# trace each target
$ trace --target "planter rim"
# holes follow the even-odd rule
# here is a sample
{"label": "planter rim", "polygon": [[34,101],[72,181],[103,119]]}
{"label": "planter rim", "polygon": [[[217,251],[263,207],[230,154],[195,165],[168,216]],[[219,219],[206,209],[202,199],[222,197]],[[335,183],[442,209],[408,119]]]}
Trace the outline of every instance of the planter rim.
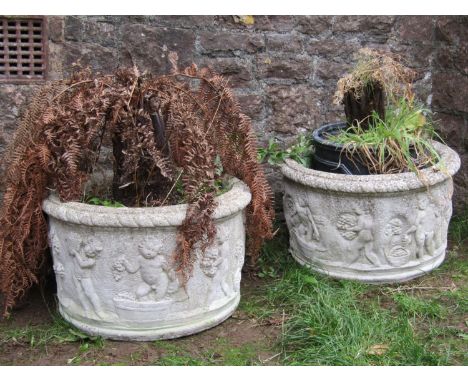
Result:
{"label": "planter rim", "polygon": [[[188,204],[182,204],[159,207],[122,207],[116,208],[101,206],[96,206],[84,203],[76,202],[61,202],[57,195],[51,194],[43,201],[43,211],[54,218],[70,223],[79,224],[89,226],[114,227],[133,227],[137,228],[142,227],[176,227],[181,225],[186,215]],[[230,182],[231,189],[225,193],[215,198],[217,205],[213,214],[213,219],[218,220],[235,214],[243,210],[251,202],[251,194],[249,189],[245,183],[236,178],[232,178]]]}
{"label": "planter rim", "polygon": [[312,134],[312,138],[313,136],[315,142],[322,145],[335,149],[336,151],[340,151],[343,149],[344,145],[336,142],[334,142],[327,140],[323,137],[322,137],[321,133],[328,128],[346,128],[347,125],[346,122],[332,122],[334,123],[329,123],[322,125],[318,128],[313,131]]}
{"label": "planter rim", "polygon": [[458,155],[454,150],[447,146],[438,142],[432,141],[433,145],[441,157],[443,165],[443,170],[439,164],[422,170],[421,171],[421,180],[414,172],[408,172],[397,174],[369,175],[358,175],[336,174],[307,168],[295,161],[287,158],[281,167],[281,171],[284,177],[305,186],[332,191],[351,193],[377,193],[402,192],[429,187],[442,182],[450,178],[457,172],[460,167],[460,159]]}

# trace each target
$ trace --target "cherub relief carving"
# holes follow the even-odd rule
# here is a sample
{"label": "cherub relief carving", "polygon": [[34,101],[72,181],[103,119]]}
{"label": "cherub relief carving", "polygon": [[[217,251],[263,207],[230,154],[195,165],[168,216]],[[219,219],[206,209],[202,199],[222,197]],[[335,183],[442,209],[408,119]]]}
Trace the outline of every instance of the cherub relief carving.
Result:
{"label": "cherub relief carving", "polygon": [[379,265],[380,261],[377,255],[373,250],[373,219],[370,211],[356,207],[353,212],[346,212],[339,215],[336,226],[342,237],[355,243],[356,255],[350,259],[349,264],[352,264],[363,258],[367,259],[372,265]]}
{"label": "cherub relief carving", "polygon": [[414,233],[416,245],[416,257],[419,259],[427,255],[431,256],[435,254],[434,228],[433,224],[437,218],[433,212],[431,213],[429,207],[429,202],[427,198],[421,196],[418,199],[418,209],[416,213],[415,223],[414,224],[415,228]]}
{"label": "cherub relief carving", "polygon": [[285,197],[285,204],[289,218],[289,222],[293,230],[306,241],[320,241],[320,233],[317,227],[317,225],[309,205],[303,198],[297,198],[295,201],[288,193]]}
{"label": "cherub relief carving", "polygon": [[113,272],[116,282],[120,280],[124,271],[133,274],[139,272],[142,281],[138,286],[135,295],[137,300],[150,300],[159,301],[165,298],[169,294],[176,292],[179,288],[179,283],[175,273],[166,259],[166,252],[162,243],[147,239],[138,245],[139,257],[133,261],[123,258],[116,261],[113,265]]}
{"label": "cherub relief carving", "polygon": [[83,308],[87,313],[91,313],[101,318],[99,312],[102,312],[100,301],[95,291],[92,278],[93,269],[96,263],[97,259],[103,248],[102,242],[98,239],[93,237],[81,241],[78,248],[68,250],[71,257],[73,257],[74,268],[73,273],[78,297]]}
{"label": "cherub relief carving", "polygon": [[202,256],[200,262],[200,267],[204,274],[213,280],[212,284],[214,287],[219,286],[225,296],[229,296],[234,293],[233,278],[231,272],[229,272],[229,259],[232,255],[230,251],[227,234],[219,230],[215,243],[212,247],[207,249]]}

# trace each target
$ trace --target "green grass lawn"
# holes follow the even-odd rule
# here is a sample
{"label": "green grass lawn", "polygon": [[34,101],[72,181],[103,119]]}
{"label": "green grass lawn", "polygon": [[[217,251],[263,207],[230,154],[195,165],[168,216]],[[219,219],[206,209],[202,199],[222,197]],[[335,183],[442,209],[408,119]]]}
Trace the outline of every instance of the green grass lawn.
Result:
{"label": "green grass lawn", "polygon": [[50,320],[42,324],[26,325],[7,321],[0,329],[0,364],[9,362],[2,360],[2,353],[20,350],[21,356],[14,361],[22,360],[23,364],[40,364],[50,360],[49,354],[69,353],[66,358],[55,363],[87,364],[218,365],[259,365],[266,364],[289,365],[467,365],[468,340],[468,221],[467,214],[452,219],[450,234],[450,249],[442,266],[425,276],[407,283],[388,286],[376,286],[347,281],[334,280],[313,272],[295,263],[288,254],[288,237],[283,227],[275,239],[265,245],[259,267],[259,278],[253,281],[244,277],[241,303],[234,317],[214,329],[181,339],[148,343],[120,343],[88,336],[73,328],[52,311]]}
{"label": "green grass lawn", "polygon": [[291,365],[437,365],[468,364],[468,213],[453,219],[450,229],[450,249],[442,266],[429,274],[407,283],[389,286],[375,286],[349,281],[333,280],[298,265],[287,255],[287,239],[284,234],[264,247],[265,255],[262,260],[263,276],[271,280],[264,291],[259,293],[256,301],[257,311],[251,307],[256,305],[251,301],[244,302],[251,313],[263,316],[280,311],[284,317],[279,345],[281,352],[281,363]]}
{"label": "green grass lawn", "polygon": [[285,269],[281,274],[268,276],[272,280],[263,293],[259,293],[256,300],[257,312],[252,301],[244,303],[252,314],[262,316],[281,311],[284,317],[279,345],[281,352],[281,363],[292,365],[438,365],[467,364],[468,314],[468,265],[466,253],[451,251],[445,263],[431,274],[408,283],[394,286],[375,286],[349,281],[332,280],[295,264],[290,258],[282,255],[286,250],[282,242],[270,243],[270,256],[268,262],[276,260],[276,264],[268,264],[269,269]]}

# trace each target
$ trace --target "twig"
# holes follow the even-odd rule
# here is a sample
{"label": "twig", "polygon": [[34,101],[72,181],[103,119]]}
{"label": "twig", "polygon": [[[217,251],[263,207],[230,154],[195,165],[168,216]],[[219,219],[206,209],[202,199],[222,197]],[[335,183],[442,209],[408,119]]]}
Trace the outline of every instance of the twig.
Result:
{"label": "twig", "polygon": [[139,79],[139,77],[137,77],[134,82],[132,88],[129,99],[128,100],[126,104],[128,108],[129,107],[133,94]]}
{"label": "twig", "polygon": [[72,88],[76,86],[85,83],[89,83],[94,81],[92,80],[85,80],[73,84],[68,87],[61,92],[52,99],[52,101],[54,101],[58,98],[64,93]]}
{"label": "twig", "polygon": [[268,362],[277,357],[282,354],[280,353],[282,352],[278,353],[264,360],[262,360],[259,358],[260,360],[263,364]]}
{"label": "twig", "polygon": [[[188,91],[182,88],[181,88],[174,84],[170,82],[167,83],[167,84],[172,87],[176,89],[185,94],[192,99],[205,114],[206,114],[206,107],[202,106],[194,96]],[[150,87],[147,89],[149,90],[157,92],[158,92],[158,90]]]}
{"label": "twig", "polygon": [[183,172],[183,170],[181,170],[177,178],[173,184],[171,188],[165,198],[161,204],[162,207],[166,201],[171,193],[175,187],[181,176]]}
{"label": "twig", "polygon": [[220,96],[217,107],[214,114],[212,119],[204,135],[204,139],[205,138],[211,128],[215,118],[219,110],[219,108],[221,104],[222,98],[224,94],[224,89]]}
{"label": "twig", "polygon": [[455,285],[453,285],[449,287],[440,286],[442,287],[434,287],[426,286],[428,287],[422,286],[403,286],[395,288],[388,288],[392,291],[396,291],[413,290],[453,290],[457,289]]}
{"label": "twig", "polygon": [[180,76],[204,81],[209,84],[209,86],[216,90],[217,90],[215,86],[207,79],[203,77],[199,76],[194,76],[179,72],[179,73],[172,74],[170,75],[165,75],[161,77],[175,77]]}
{"label": "twig", "polygon": [[285,316],[285,312],[283,308],[282,318],[281,329],[281,349],[283,353],[284,351],[284,328]]}

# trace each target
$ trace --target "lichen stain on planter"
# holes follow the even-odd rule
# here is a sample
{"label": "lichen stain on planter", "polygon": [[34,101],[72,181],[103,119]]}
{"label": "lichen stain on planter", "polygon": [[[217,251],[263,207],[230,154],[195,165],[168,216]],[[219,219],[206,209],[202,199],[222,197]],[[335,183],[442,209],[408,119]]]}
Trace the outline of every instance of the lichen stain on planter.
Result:
{"label": "lichen stain on planter", "polygon": [[285,181],[284,210],[290,234],[290,252],[297,261],[319,272],[338,278],[350,279],[373,283],[386,283],[406,281],[424,274],[440,265],[444,259],[447,242],[447,231],[452,212],[453,175],[460,168],[460,159],[452,149],[436,142],[435,146],[442,158],[444,170],[433,168],[423,170],[421,175],[424,183],[413,173],[362,176],[335,174],[309,169],[289,159],[282,168]]}
{"label": "lichen stain on planter", "polygon": [[186,205],[151,208],[118,208],[100,207],[79,203],[62,203],[52,195],[44,201],[43,208],[49,218],[49,238],[57,281],[57,290],[60,312],[65,319],[87,333],[115,339],[132,340],[151,340],[178,337],[195,333],[217,325],[231,315],[239,303],[241,271],[244,261],[245,246],[244,209],[250,201],[250,192],[244,183],[234,180],[230,191],[217,198],[218,205],[214,214],[217,233],[214,245],[208,248],[204,253],[198,252],[192,276],[184,287],[179,280],[170,259],[176,245],[176,232],[185,215]]}

